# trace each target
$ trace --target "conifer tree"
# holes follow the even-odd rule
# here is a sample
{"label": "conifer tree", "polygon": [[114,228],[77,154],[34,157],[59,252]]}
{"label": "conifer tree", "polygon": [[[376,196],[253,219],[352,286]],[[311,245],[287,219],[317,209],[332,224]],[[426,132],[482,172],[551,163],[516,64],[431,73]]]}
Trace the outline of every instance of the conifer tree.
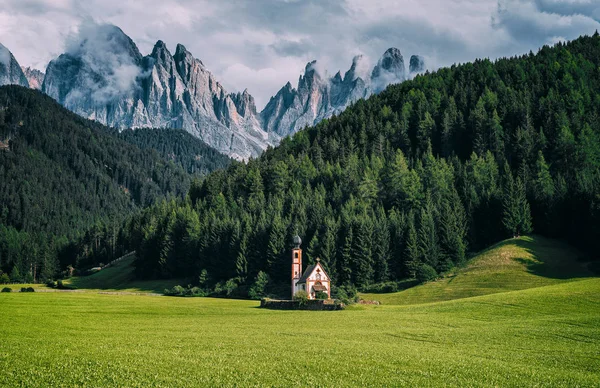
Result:
{"label": "conifer tree", "polygon": [[536,175],[534,185],[534,192],[536,200],[547,205],[548,206],[552,200],[554,195],[554,184],[549,168],[541,151],[538,151],[538,158],[536,164]]}
{"label": "conifer tree", "polygon": [[373,260],[372,253],[372,241],[373,225],[368,215],[364,214],[357,218],[356,223],[356,230],[353,241],[354,242],[353,253],[353,283],[360,287],[367,285],[372,283],[374,278]]}
{"label": "conifer tree", "polygon": [[373,234],[372,237],[373,263],[375,278],[375,282],[382,282],[387,281],[389,277],[390,243],[390,230],[385,211],[380,207],[377,212],[374,222]]}
{"label": "conifer tree", "polygon": [[267,263],[266,261],[268,272],[274,277],[279,280],[285,279],[287,266],[285,264],[285,254],[286,242],[285,235],[286,229],[280,217],[276,216],[271,225],[271,228],[269,233],[267,251]]}
{"label": "conifer tree", "polygon": [[467,244],[466,240],[467,230],[467,220],[464,208],[457,193],[454,189],[449,198],[445,198],[442,207],[440,223],[441,234],[440,239],[440,246],[446,259],[443,270],[445,270],[454,265],[460,265],[465,262],[465,257]]}
{"label": "conifer tree", "polygon": [[440,249],[438,239],[438,234],[436,229],[436,225],[433,204],[429,193],[426,198],[425,205],[421,210],[420,214],[419,223],[418,243],[422,262],[427,264],[434,268],[438,268],[440,257]]}
{"label": "conifer tree", "polygon": [[321,260],[333,282],[337,281],[338,275],[337,271],[336,254],[338,248],[337,243],[338,224],[332,217],[326,217],[324,222],[322,235],[321,248]]}
{"label": "conifer tree", "polygon": [[526,196],[526,191],[525,186],[523,182],[519,176],[516,182],[516,187],[518,202],[518,207],[520,219],[520,227],[519,233],[526,234],[533,232],[532,219],[530,207],[529,203]]}
{"label": "conifer tree", "polygon": [[320,245],[318,235],[316,232],[308,245],[308,247],[306,251],[307,263],[310,264],[315,264],[316,260],[319,256],[320,249]]}
{"label": "conifer tree", "polygon": [[419,267],[422,263],[421,258],[421,252],[418,239],[414,220],[414,216],[411,214],[408,218],[408,223],[406,240],[405,253],[406,259],[405,264],[408,277],[412,278],[416,278],[416,272]]}
{"label": "conifer tree", "polygon": [[352,284],[352,277],[353,273],[352,269],[353,255],[353,247],[354,243],[353,228],[351,224],[346,225],[346,234],[344,239],[344,243],[341,250],[341,256],[339,262],[339,276],[342,284],[348,285]]}
{"label": "conifer tree", "polygon": [[503,198],[503,223],[507,231],[514,237],[518,237],[522,234],[530,233],[532,230],[532,221],[529,203],[526,197],[526,192],[524,184],[520,177],[514,180],[507,164],[506,163],[504,175],[505,183]]}

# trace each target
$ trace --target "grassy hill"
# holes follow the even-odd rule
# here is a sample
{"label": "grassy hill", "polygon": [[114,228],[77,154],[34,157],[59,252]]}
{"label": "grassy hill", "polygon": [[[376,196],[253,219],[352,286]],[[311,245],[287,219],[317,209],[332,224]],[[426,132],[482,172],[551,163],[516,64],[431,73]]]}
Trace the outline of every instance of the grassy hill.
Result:
{"label": "grassy hill", "polygon": [[483,251],[469,261],[465,267],[442,279],[414,287],[400,292],[387,294],[363,294],[362,298],[378,300],[385,304],[414,304],[450,300],[551,285],[571,280],[593,276],[592,272],[588,270],[582,254],[564,242],[535,235],[505,240]]}
{"label": "grassy hill", "polygon": [[135,280],[133,262],[136,257],[132,255],[118,262],[91,275],[75,277],[68,279],[65,283],[69,285],[77,287],[77,289],[86,289],[110,291],[120,292],[149,293],[162,293],[165,288],[171,288],[176,285],[181,283],[180,279],[156,280]]}

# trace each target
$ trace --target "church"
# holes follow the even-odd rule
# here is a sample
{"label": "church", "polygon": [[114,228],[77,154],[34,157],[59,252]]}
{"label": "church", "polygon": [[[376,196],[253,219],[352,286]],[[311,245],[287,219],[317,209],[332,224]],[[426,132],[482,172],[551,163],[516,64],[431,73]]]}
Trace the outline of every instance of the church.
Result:
{"label": "church", "polygon": [[294,244],[294,248],[292,250],[292,298],[299,291],[306,291],[308,295],[309,299],[316,299],[318,293],[327,293],[327,299],[331,299],[331,281],[320,261],[319,257],[316,260],[316,264],[308,266],[304,272],[302,272],[302,250],[300,247],[302,241],[300,237],[296,235],[293,240]]}

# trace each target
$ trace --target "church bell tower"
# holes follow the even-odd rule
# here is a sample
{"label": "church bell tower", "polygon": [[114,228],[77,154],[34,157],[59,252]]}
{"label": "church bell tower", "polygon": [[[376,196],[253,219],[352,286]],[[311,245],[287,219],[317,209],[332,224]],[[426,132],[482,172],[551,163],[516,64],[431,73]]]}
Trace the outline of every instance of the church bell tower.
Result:
{"label": "church bell tower", "polygon": [[301,238],[297,234],[293,239],[294,247],[292,250],[292,285],[291,293],[292,298],[298,290],[298,286],[296,284],[300,279],[302,275],[302,250],[300,246],[302,242]]}

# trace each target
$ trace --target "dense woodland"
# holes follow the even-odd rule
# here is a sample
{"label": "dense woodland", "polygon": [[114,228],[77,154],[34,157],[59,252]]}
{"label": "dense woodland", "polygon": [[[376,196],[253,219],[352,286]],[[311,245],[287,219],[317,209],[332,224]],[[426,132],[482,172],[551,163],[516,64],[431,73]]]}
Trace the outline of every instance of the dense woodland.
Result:
{"label": "dense woodland", "polygon": [[446,68],[388,88],[379,95],[359,101],[340,115],[300,132],[246,164],[236,162],[193,183],[185,200],[169,199],[154,205],[124,222],[118,229],[97,229],[85,236],[85,249],[74,249],[70,256],[71,263],[82,268],[111,260],[122,252],[137,249],[136,272],[140,278],[188,278],[192,284],[222,283],[242,289],[267,274],[271,284],[288,284],[290,267],[290,242],[296,232],[304,239],[305,259],[310,264],[319,256],[337,285],[353,285],[363,289],[382,282],[415,277],[424,273],[429,277],[463,263],[470,253],[504,238],[534,232],[565,239],[596,257],[595,243],[600,239],[600,38],[597,34],[519,57],[494,61],[482,60]]}
{"label": "dense woodland", "polygon": [[[35,91],[15,86],[0,87],[0,238],[0,271],[13,274],[14,280],[41,280],[54,277],[59,269],[58,260],[69,263],[76,251],[90,249],[80,240],[92,226],[95,235],[100,229],[105,237],[118,231],[118,227],[127,216],[161,199],[172,198],[183,198],[188,191],[193,177],[181,167],[200,174],[227,165],[229,160],[189,134],[173,131],[173,137],[169,137],[167,131],[149,130],[148,135],[156,135],[155,140],[150,140],[146,134],[135,135],[127,131],[121,133],[80,117],[66,110],[49,97]],[[110,254],[116,253],[114,244]]]}
{"label": "dense woodland", "polygon": [[142,130],[124,130],[120,132],[114,131],[115,135],[136,146],[143,150],[156,150],[163,159],[172,161],[176,164],[182,167],[190,174],[203,176],[217,169],[221,169],[227,167],[231,162],[230,158],[220,153],[216,150],[184,130],[178,129],[167,129],[145,128]]}
{"label": "dense woodland", "polygon": [[[320,257],[337,285],[351,284],[364,288],[375,283],[414,277],[419,272],[440,273],[464,262],[469,253],[507,237],[534,232],[566,239],[597,257],[594,247],[600,236],[600,38],[598,34],[565,44],[542,48],[538,53],[497,61],[481,60],[444,69],[389,88],[381,94],[359,101],[340,115],[300,132],[248,164],[234,163],[226,170],[214,172],[201,183],[193,185],[185,201],[167,201],[151,207],[127,222],[121,231],[124,247],[137,250],[136,272],[142,278],[182,277],[223,282],[241,286],[251,284],[260,271],[269,275],[272,283],[287,284],[290,268],[290,242],[294,232],[302,236],[308,264]],[[90,261],[109,260],[89,255]]]}

